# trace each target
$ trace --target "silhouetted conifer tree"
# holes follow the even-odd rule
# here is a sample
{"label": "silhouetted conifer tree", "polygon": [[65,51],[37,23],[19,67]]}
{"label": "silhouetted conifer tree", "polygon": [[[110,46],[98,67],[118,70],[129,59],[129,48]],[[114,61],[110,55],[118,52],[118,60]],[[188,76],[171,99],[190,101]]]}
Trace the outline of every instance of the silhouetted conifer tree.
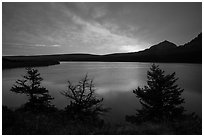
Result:
{"label": "silhouetted conifer tree", "polygon": [[87,78],[89,77],[87,75],[75,85],[68,81],[68,88],[66,91],[62,92],[61,93],[66,97],[69,99],[71,99],[70,104],[65,108],[67,111],[67,112],[71,113],[78,118],[79,117],[90,116],[94,118],[94,116],[97,117],[99,113],[100,114],[104,112],[108,111],[108,109],[103,108],[102,104],[103,100],[103,98],[98,98],[95,94],[95,90],[93,82],[93,80]]}
{"label": "silhouetted conifer tree", "polygon": [[40,74],[37,69],[31,68],[26,68],[27,72],[27,73],[23,78],[22,80],[17,80],[16,82],[11,89],[11,91],[16,93],[25,94],[28,96],[29,100],[29,102],[25,104],[26,109],[37,110],[41,111],[41,109],[52,107],[53,107],[50,102],[53,98],[50,96],[47,89],[41,86],[41,82],[43,79],[40,75]]}
{"label": "silhouetted conifer tree", "polygon": [[143,86],[145,87],[143,88],[138,87],[137,89],[133,90],[133,93],[139,98],[140,102],[142,105],[142,109],[137,111],[136,117],[127,116],[126,118],[128,122],[129,121],[133,120],[135,117],[139,122],[143,121],[154,120],[158,121],[163,120],[172,120],[181,116],[184,110],[184,108],[180,105],[185,102],[183,98],[181,98],[181,94],[183,91],[183,89],[181,89],[174,83],[176,82],[178,78],[175,78],[175,72],[171,74],[165,75],[164,76],[164,71],[160,69],[158,65],[153,64],[150,69],[151,70],[147,72],[147,77],[148,81],[147,82],[147,86]]}

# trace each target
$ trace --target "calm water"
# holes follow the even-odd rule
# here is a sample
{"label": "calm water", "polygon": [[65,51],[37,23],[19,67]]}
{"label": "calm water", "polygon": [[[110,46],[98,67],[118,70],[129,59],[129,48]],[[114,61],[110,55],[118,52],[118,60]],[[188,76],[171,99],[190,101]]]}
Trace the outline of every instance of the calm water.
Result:
{"label": "calm water", "polygon": [[[70,102],[64,96],[60,94],[60,91],[66,90],[66,83],[68,80],[76,82],[82,78],[88,73],[89,77],[94,79],[95,84],[96,88],[96,93],[100,96],[104,98],[104,106],[112,108],[110,112],[104,117],[113,122],[124,122],[126,114],[133,114],[136,112],[135,109],[139,109],[141,107],[138,100],[132,92],[137,86],[142,86],[146,85],[146,80],[147,69],[148,71],[152,63],[144,63],[132,62],[128,63],[120,62],[108,62],[69,62],[67,63],[63,62],[59,65],[52,66],[46,67],[38,67],[39,70],[44,80],[42,83],[50,92],[50,93],[54,98],[53,103],[59,108],[63,108]],[[178,64],[158,63],[163,70],[165,70],[166,74],[176,72],[176,77],[180,77],[177,83],[180,87],[184,89],[183,96],[185,98],[185,102],[184,106],[187,112],[196,112],[200,116],[202,116],[202,64]],[[16,80],[26,73],[25,69],[21,68],[4,70],[3,69],[2,98],[3,104],[13,108],[18,107],[22,104],[26,102],[26,96],[13,93],[9,91],[12,86]]]}

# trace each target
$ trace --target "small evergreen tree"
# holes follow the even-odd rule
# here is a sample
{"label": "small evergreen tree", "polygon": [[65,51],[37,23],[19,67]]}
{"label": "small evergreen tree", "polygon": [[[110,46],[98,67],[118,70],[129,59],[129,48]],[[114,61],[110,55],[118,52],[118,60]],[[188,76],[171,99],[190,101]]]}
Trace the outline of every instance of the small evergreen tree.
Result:
{"label": "small evergreen tree", "polygon": [[50,102],[53,98],[50,96],[47,89],[41,86],[41,82],[43,79],[44,78],[40,77],[40,74],[37,69],[31,68],[26,68],[27,72],[27,73],[23,78],[22,80],[17,80],[16,82],[11,89],[11,91],[16,93],[25,94],[27,95],[29,99],[28,103],[25,104],[26,109],[35,110],[41,110],[45,108],[53,107]]}
{"label": "small evergreen tree", "polygon": [[65,108],[69,114],[73,114],[71,115],[78,118],[82,118],[86,116],[90,116],[93,118],[97,118],[98,114],[102,114],[102,113],[107,111],[108,109],[103,108],[102,104],[103,100],[103,98],[98,98],[95,94],[95,90],[93,82],[93,80],[87,78],[89,77],[87,75],[75,85],[68,81],[68,89],[65,91],[61,92],[61,94],[62,94],[69,99],[71,99],[70,104]]}
{"label": "small evergreen tree", "polygon": [[[145,87],[143,88],[138,87],[137,89],[133,90],[133,93],[139,98],[141,105],[142,103],[142,108],[141,110],[137,110],[136,119],[141,122],[142,121],[154,120],[158,121],[163,120],[172,120],[182,115],[184,108],[180,105],[185,102],[183,98],[181,98],[181,94],[183,91],[183,89],[181,89],[174,83],[176,82],[178,78],[175,78],[175,72],[171,74],[165,75],[164,76],[164,71],[160,69],[158,65],[153,64],[150,69],[151,70],[147,72],[147,77],[148,81],[147,82],[147,86],[143,86]],[[130,121],[135,117],[127,116],[126,119]]]}

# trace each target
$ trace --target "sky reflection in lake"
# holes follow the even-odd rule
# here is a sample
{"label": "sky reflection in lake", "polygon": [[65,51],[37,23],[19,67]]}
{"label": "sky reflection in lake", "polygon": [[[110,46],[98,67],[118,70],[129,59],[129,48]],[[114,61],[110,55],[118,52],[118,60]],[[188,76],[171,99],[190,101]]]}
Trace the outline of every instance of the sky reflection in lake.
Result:
{"label": "sky reflection in lake", "polygon": [[[134,114],[136,109],[138,109],[141,107],[138,100],[132,92],[133,89],[137,88],[137,86],[142,86],[146,85],[146,79],[147,69],[148,71],[152,63],[141,63],[133,62],[127,63],[119,62],[115,63],[111,62],[110,63],[98,62],[70,62],[66,63],[62,63],[58,65],[46,67],[38,67],[39,71],[44,79],[42,85],[46,87],[50,92],[50,94],[54,97],[53,104],[61,109],[65,107],[69,102],[65,97],[60,94],[60,92],[66,90],[67,83],[68,79],[74,83],[81,79],[87,74],[89,77],[94,79],[96,89],[96,93],[100,96],[104,98],[104,105],[111,108],[111,111],[107,115],[109,116],[109,120],[115,122],[119,121],[123,122],[126,114]],[[165,70],[166,74],[176,72],[176,77],[180,77],[177,83],[180,87],[184,89],[183,95],[182,95],[185,99],[185,109],[189,112],[195,112],[201,116],[202,114],[202,64],[193,64],[159,63],[161,69]],[[12,86],[17,79],[18,79],[27,72],[22,68],[12,69],[3,70],[3,79],[2,96],[3,104],[12,107],[18,107],[26,102],[26,96],[13,93],[9,91]]]}

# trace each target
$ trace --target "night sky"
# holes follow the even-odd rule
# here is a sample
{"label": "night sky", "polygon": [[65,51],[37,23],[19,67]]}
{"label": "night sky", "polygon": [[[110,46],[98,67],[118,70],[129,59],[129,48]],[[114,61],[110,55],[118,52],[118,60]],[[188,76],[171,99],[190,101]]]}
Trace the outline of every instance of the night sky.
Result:
{"label": "night sky", "polygon": [[140,3],[134,2],[136,3],[2,3],[2,25],[3,31],[2,33],[3,55],[26,55],[49,54],[72,53],[79,53],[102,54],[122,52],[132,52],[142,50],[160,42],[166,40],[170,41],[178,45],[181,45],[189,41],[198,35],[202,30],[202,3]]}

